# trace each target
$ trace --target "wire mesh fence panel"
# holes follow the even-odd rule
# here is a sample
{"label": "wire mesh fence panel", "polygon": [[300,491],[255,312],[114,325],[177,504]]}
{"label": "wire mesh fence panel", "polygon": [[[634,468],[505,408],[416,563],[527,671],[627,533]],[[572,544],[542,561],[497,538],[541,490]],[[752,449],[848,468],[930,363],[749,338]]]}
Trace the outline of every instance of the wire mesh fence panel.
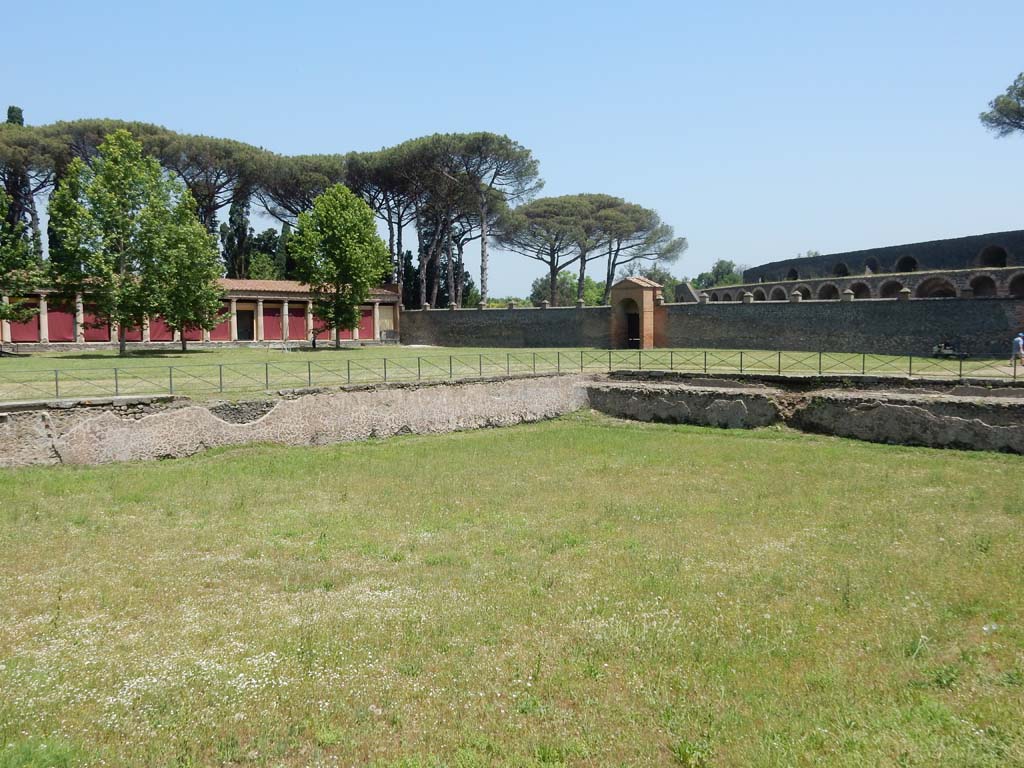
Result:
{"label": "wire mesh fence panel", "polygon": [[561,363],[556,353],[550,352],[534,352],[534,372],[558,372],[560,368]]}
{"label": "wire mesh fence panel", "polygon": [[283,389],[300,388],[309,386],[309,366],[304,362],[267,363],[267,380],[271,389]]}
{"label": "wire mesh fence panel", "polygon": [[207,394],[221,391],[221,380],[218,366],[168,366],[168,389],[173,382],[174,394]]}
{"label": "wire mesh fence panel", "polygon": [[863,355],[862,370],[862,374],[879,375],[905,375],[908,369],[907,358],[903,358],[884,355],[872,355]]}
{"label": "wire mesh fence panel", "polygon": [[740,368],[740,352],[733,352],[707,351],[707,370],[717,372],[738,372]]}
{"label": "wire mesh fence panel", "polygon": [[1011,380],[1015,378],[1024,378],[1024,370],[1019,364],[1015,366],[1013,362],[999,358],[1000,359],[969,359],[962,361],[963,367],[963,377],[978,378],[990,378]]}
{"label": "wire mesh fence panel", "polygon": [[55,382],[55,391],[60,398],[110,397],[115,395],[115,382],[114,369],[74,369],[60,370]]}
{"label": "wire mesh fence panel", "polygon": [[347,362],[347,383],[376,383],[384,380],[384,366],[383,359],[360,360],[350,358]]}
{"label": "wire mesh fence panel", "polygon": [[223,364],[223,371],[224,391],[260,391],[268,389],[267,382],[267,372],[265,366],[261,364],[256,365],[241,363]]}
{"label": "wire mesh fence panel", "polygon": [[777,364],[777,372],[784,374],[797,375],[804,375],[817,372],[818,368],[819,357],[817,353],[799,353],[790,352],[782,354],[782,359],[781,366]]}
{"label": "wire mesh fence panel", "polygon": [[673,370],[684,372],[703,372],[705,357],[703,351],[674,351],[672,358],[672,366]]}
{"label": "wire mesh fence panel", "polygon": [[419,357],[421,374],[423,379],[434,380],[439,379],[448,378],[452,375],[451,362],[449,356],[439,357],[432,357]]}
{"label": "wire mesh fence panel", "polygon": [[580,354],[580,369],[584,371],[603,371],[608,370],[609,366],[608,361],[608,353],[601,351],[582,350]]}
{"label": "wire mesh fence panel", "polygon": [[309,379],[313,387],[325,387],[340,386],[348,383],[348,372],[346,364],[331,364],[312,361],[307,370]]}
{"label": "wire mesh fence panel", "polygon": [[655,350],[657,351],[644,351],[641,356],[643,369],[660,370],[670,370],[673,362],[673,356],[671,352],[667,351]]}
{"label": "wire mesh fence panel", "polygon": [[415,381],[420,379],[420,371],[416,358],[384,358],[386,381]]}
{"label": "wire mesh fence panel", "polygon": [[641,367],[638,362],[640,358],[640,351],[617,350],[609,351],[609,369],[614,370],[626,370]]}
{"label": "wire mesh fence panel", "polygon": [[507,372],[507,359],[504,355],[490,354],[483,354],[481,363],[482,375],[491,376],[505,375]]}
{"label": "wire mesh fence panel", "polygon": [[763,352],[756,352],[744,351],[742,354],[742,371],[753,373],[778,373],[780,357],[779,353]]}
{"label": "wire mesh fence panel", "polygon": [[908,366],[908,371],[912,371],[912,376],[926,378],[959,378],[961,365],[959,360],[954,360],[938,358],[914,358]]}
{"label": "wire mesh fence panel", "polygon": [[507,369],[511,374],[521,373],[533,373],[533,353],[517,353],[511,352],[506,354],[506,359]]}
{"label": "wire mesh fence panel", "polygon": [[849,353],[822,353],[821,358],[821,365],[818,373],[835,375],[838,374],[861,374],[863,361],[862,355]]}
{"label": "wire mesh fence panel", "polygon": [[53,370],[45,371],[38,371],[15,372],[0,374],[0,401],[12,402],[16,401],[55,398],[58,387],[59,372]]}

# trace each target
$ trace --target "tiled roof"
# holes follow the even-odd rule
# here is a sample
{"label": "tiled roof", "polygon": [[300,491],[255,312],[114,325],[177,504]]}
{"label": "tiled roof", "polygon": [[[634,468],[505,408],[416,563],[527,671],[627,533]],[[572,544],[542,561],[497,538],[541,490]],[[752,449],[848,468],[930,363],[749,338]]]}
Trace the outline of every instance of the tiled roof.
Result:
{"label": "tiled roof", "polygon": [[630,283],[641,287],[650,288],[662,288],[662,285],[651,280],[640,276],[631,276],[622,279],[615,285],[620,285],[624,283]]}
{"label": "tiled roof", "polygon": [[[224,290],[234,293],[244,293],[249,292],[285,294],[294,294],[309,295],[308,285],[297,281],[283,280],[259,280],[222,278],[218,281]],[[382,288],[373,288],[370,295],[380,300],[392,300],[397,302],[398,294],[393,291]]]}

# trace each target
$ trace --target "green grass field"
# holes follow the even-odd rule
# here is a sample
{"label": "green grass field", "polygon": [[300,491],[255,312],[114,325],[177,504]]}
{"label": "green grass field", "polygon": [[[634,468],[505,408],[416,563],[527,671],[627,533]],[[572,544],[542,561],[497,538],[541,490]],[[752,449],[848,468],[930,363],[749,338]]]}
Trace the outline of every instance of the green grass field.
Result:
{"label": "green grass field", "polygon": [[0,470],[0,766],[459,766],[1003,766],[1024,764],[1024,464],[1019,457],[874,445],[776,430],[749,432],[629,423],[583,415],[517,428],[307,449],[260,447],[214,451],[185,460],[86,468]]}
{"label": "green grass field", "polygon": [[429,380],[539,372],[574,371],[595,372],[626,368],[640,368],[719,373],[760,373],[912,376],[934,378],[957,378],[961,375],[1008,380],[1024,374],[1005,360],[971,359],[965,361],[838,353],[813,353],[742,350],[659,349],[643,351],[583,349],[515,349],[376,346],[321,350],[252,348],[177,350],[147,350],[120,357],[110,351],[51,353],[0,359],[0,402],[54,398],[173,393],[197,398],[230,397],[308,386],[335,386],[353,383]]}

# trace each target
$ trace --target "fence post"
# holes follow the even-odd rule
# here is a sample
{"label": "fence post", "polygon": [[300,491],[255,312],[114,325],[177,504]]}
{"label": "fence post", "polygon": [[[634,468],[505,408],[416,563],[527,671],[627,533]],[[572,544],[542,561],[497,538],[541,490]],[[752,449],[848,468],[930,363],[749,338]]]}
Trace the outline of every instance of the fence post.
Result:
{"label": "fence post", "polygon": [[312,388],[312,380],[311,361],[307,360],[307,386]]}
{"label": "fence post", "polygon": [[862,353],[862,375],[866,375],[866,353]]}
{"label": "fence post", "polygon": [[421,359],[418,355],[417,358],[417,381],[421,380],[422,376],[421,367]]}
{"label": "fence post", "polygon": [[708,370],[707,359],[707,351],[705,350],[703,354],[704,360],[703,369],[704,367],[704,374],[707,374]]}
{"label": "fence post", "polygon": [[347,384],[351,384],[351,359],[347,360]]}
{"label": "fence post", "polygon": [[387,382],[387,357],[383,358],[383,374],[384,382]]}
{"label": "fence post", "polygon": [[642,350],[638,350],[638,370],[643,370],[642,365]]}
{"label": "fence post", "polygon": [[1013,372],[1013,380],[1016,381],[1017,379],[1017,375],[1018,359],[1015,355],[1014,359]]}
{"label": "fence post", "polygon": [[739,371],[741,375],[743,372],[743,366],[744,354],[742,350],[741,350],[739,354],[740,354],[739,363]]}
{"label": "fence post", "polygon": [[674,351],[670,349],[670,371],[674,371]]}
{"label": "fence post", "polygon": [[453,377],[453,357],[451,354],[449,357],[449,378],[452,379]]}
{"label": "fence post", "polygon": [[532,352],[532,368],[534,375],[536,372],[536,352]]}
{"label": "fence post", "polygon": [[584,353],[582,349],[580,352],[580,368],[581,374],[584,370]]}
{"label": "fence post", "polygon": [[483,368],[482,353],[479,354],[478,369],[478,376],[482,378],[483,372]]}
{"label": "fence post", "polygon": [[59,374],[59,370],[55,368],[54,373],[55,397],[58,398],[60,397]]}
{"label": "fence post", "polygon": [[560,351],[556,351],[556,373],[560,373],[561,372],[560,365]]}
{"label": "fence post", "polygon": [[174,391],[173,380],[173,366],[168,366],[169,374],[169,394],[173,395]]}
{"label": "fence post", "polygon": [[780,349],[777,354],[777,371],[778,375],[781,375],[782,369],[782,353]]}
{"label": "fence post", "polygon": [[509,377],[511,375],[510,358],[510,353],[506,353],[506,372]]}
{"label": "fence post", "polygon": [[958,360],[959,364],[959,368],[958,377],[960,382],[964,381],[963,380],[963,358],[959,356]]}
{"label": "fence post", "polygon": [[818,375],[821,376],[822,374],[822,353],[823,352],[819,351],[818,356]]}
{"label": "fence post", "polygon": [[118,368],[115,366],[114,371],[115,397],[119,395],[119,379]]}
{"label": "fence post", "polygon": [[908,377],[912,377],[912,355],[908,357]]}
{"label": "fence post", "polygon": [[223,364],[219,364],[219,390],[222,394],[224,390],[223,373]]}
{"label": "fence post", "polygon": [[612,352],[610,349],[608,352],[608,369],[610,373],[612,370],[613,365],[612,360]]}

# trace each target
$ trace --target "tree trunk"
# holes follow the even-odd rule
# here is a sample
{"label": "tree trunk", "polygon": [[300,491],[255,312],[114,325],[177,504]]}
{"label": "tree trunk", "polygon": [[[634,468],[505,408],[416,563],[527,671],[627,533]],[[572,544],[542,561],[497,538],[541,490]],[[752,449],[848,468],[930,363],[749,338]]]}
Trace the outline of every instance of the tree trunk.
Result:
{"label": "tree trunk", "polygon": [[389,235],[389,241],[388,246],[392,264],[391,275],[392,281],[396,281],[399,269],[399,264],[400,258],[396,256],[395,243],[395,227],[390,206],[386,206],[386,218]]}
{"label": "tree trunk", "polygon": [[180,336],[181,346],[182,352],[187,352],[187,340],[184,331],[179,331]]}
{"label": "tree trunk", "polygon": [[334,326],[331,326],[333,339],[334,339],[334,345],[335,349],[341,349],[340,329]]}
{"label": "tree trunk", "polygon": [[587,253],[586,251],[581,251],[577,290],[577,301],[584,298],[584,289],[586,273]]}
{"label": "tree trunk", "polygon": [[118,329],[119,355],[123,357],[126,353],[126,328],[123,323],[119,323]]}
{"label": "tree trunk", "polygon": [[464,293],[464,284],[463,276],[465,272],[464,263],[464,253],[465,243],[461,240],[456,243],[457,251],[456,270],[457,278],[455,282],[456,298],[456,304],[461,307],[463,303]]}
{"label": "tree trunk", "polygon": [[401,212],[399,212],[399,216],[396,228],[396,246],[398,255],[397,282],[404,292],[405,265],[403,245],[403,227],[401,219]]}
{"label": "tree trunk", "polygon": [[557,306],[557,286],[559,270],[553,261],[550,266],[549,275],[549,302],[550,306]]}
{"label": "tree trunk", "polygon": [[451,238],[449,233],[446,237],[445,251],[447,255],[447,264],[446,277],[448,292],[449,304],[454,303],[459,306],[456,294],[456,284],[455,263],[453,257]]}
{"label": "tree trunk", "polygon": [[481,233],[480,258],[480,284],[481,301],[486,302],[488,295],[488,236],[487,215],[488,211],[485,199],[482,195],[481,200],[480,209],[481,219],[480,223]]}
{"label": "tree trunk", "polygon": [[606,277],[602,300],[602,305],[607,305],[609,301],[610,292],[614,278],[617,262],[617,250],[613,252],[612,244],[609,242],[609,248],[607,265],[606,270]]}

